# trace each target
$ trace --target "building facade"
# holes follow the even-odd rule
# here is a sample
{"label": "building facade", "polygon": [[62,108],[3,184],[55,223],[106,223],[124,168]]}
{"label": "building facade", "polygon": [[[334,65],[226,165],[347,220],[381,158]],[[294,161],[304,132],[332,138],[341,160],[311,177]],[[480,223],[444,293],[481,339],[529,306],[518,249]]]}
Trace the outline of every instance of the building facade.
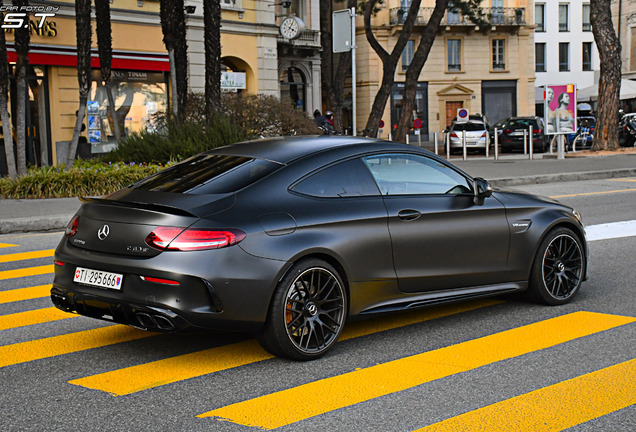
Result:
{"label": "building facade", "polygon": [[[308,113],[321,106],[320,67],[320,50],[318,0],[297,0],[286,2],[251,0],[221,0],[222,85],[223,90],[273,95]],[[30,16],[31,47],[29,55],[27,118],[27,158],[31,165],[57,164],[65,155],[72,136],[78,107],[77,61],[74,4],[73,0],[43,1],[36,5],[60,6],[54,17],[47,17],[43,26],[38,28],[39,17]],[[153,113],[168,110],[171,97],[170,68],[160,23],[158,0],[111,0],[111,17],[113,48],[112,78],[115,103],[120,129],[124,135],[153,127]],[[108,151],[115,147],[113,120],[108,112],[108,101],[101,77],[94,19],[93,22],[92,81],[86,118],[80,142],[80,155],[84,157]],[[188,52],[188,83],[191,91],[204,92],[205,62],[203,40],[203,0],[185,0]],[[278,31],[281,21],[291,14],[304,22],[305,31],[296,39],[283,38]],[[15,80],[13,76],[16,58],[13,32],[5,30],[11,74],[10,113],[15,111]],[[0,156],[0,174],[5,173],[4,154],[4,148]]]}
{"label": "building facade", "polygon": [[617,0],[612,3],[612,18],[616,33],[621,43],[622,49],[622,53],[621,57],[622,63],[622,75],[624,79],[636,79],[636,1],[632,0]]}
{"label": "building facade", "polygon": [[[459,13],[447,12],[442,20],[440,28],[425,65],[420,74],[414,118],[419,118],[422,122],[421,134],[426,141],[435,132],[440,132],[451,123],[459,108],[468,108],[471,113],[484,113],[492,123],[509,116],[534,114],[534,71],[533,52],[534,34],[531,2],[524,0],[487,0],[482,2],[483,12],[488,24],[480,28]],[[357,29],[357,43],[359,48],[357,58],[358,80],[358,123],[366,121],[382,78],[382,63],[365,39],[362,18],[358,18]],[[386,137],[399,118],[406,70],[419,43],[421,32],[431,15],[435,1],[424,0],[418,15],[413,33],[403,53],[395,75],[395,81],[390,101],[383,115],[385,126],[381,135]],[[388,0],[385,7],[372,20],[373,31],[381,45],[390,52],[396,42],[410,4],[409,0]]]}

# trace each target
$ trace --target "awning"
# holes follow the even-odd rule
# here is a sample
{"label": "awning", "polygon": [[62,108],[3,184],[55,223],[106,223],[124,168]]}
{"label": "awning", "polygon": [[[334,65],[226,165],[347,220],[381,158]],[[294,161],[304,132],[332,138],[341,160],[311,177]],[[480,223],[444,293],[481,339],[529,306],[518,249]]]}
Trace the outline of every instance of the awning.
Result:
{"label": "awning", "polygon": [[[112,64],[112,69],[138,70],[145,71],[170,71],[168,54],[158,53],[135,52],[113,51]],[[35,65],[51,65],[77,67],[77,58],[76,49],[69,47],[59,47],[33,46],[29,52],[29,63]],[[100,68],[98,51],[94,50],[91,54],[91,68]],[[7,46],[7,57],[9,62],[16,62],[17,55],[13,46]]]}
{"label": "awning", "polygon": [[[625,100],[632,99],[636,98],[636,81],[625,79],[621,79],[621,88],[619,98],[621,100]],[[593,86],[587,87],[577,91],[577,101],[594,101],[598,99],[598,84]]]}

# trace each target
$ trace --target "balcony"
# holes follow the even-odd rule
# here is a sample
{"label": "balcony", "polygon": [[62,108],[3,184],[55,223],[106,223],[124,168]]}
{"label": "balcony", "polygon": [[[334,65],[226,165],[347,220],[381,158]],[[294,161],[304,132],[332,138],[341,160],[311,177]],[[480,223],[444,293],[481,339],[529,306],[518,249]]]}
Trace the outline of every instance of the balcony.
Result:
{"label": "balcony", "polygon": [[277,42],[282,44],[291,45],[296,47],[319,48],[321,47],[320,37],[320,33],[318,30],[306,29],[301,36],[297,39],[293,40],[287,39],[278,34]]}
{"label": "balcony", "polygon": [[[491,26],[519,26],[526,25],[526,13],[525,8],[506,8],[496,7],[494,8],[482,8],[486,22]],[[447,11],[441,21],[440,26],[475,26],[476,24],[469,19],[458,12],[451,12]],[[409,8],[394,8],[390,10],[390,25],[400,25],[405,23]],[[423,26],[427,24],[430,19],[434,9],[429,7],[419,9],[415,24],[417,26]]]}

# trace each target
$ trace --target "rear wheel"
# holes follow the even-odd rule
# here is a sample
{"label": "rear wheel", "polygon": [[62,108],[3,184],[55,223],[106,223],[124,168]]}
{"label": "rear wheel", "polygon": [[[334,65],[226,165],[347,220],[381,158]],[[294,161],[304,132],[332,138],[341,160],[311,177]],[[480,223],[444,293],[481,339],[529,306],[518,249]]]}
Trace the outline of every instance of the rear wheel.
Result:
{"label": "rear wheel", "polygon": [[308,259],[295,264],[278,285],[272,300],[266,324],[262,332],[257,337],[259,342],[266,350],[275,355],[296,360],[311,360],[324,355],[335,343],[340,335],[346,319],[347,301],[343,282],[337,271],[325,261],[317,259]]}
{"label": "rear wheel", "polygon": [[584,248],[578,236],[571,230],[567,228],[557,228],[549,233],[540,245],[533,263],[529,284],[529,293],[534,300],[551,305],[557,305],[567,303],[573,298],[580,288],[585,271],[586,262]]}

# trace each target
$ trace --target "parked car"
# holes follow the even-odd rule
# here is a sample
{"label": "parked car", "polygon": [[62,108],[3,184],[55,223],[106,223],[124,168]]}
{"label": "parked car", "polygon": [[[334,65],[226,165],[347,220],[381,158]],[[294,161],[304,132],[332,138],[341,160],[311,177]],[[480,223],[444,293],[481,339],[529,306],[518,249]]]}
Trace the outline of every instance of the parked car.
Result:
{"label": "parked car", "polygon": [[451,126],[449,130],[450,137],[449,138],[451,153],[463,151],[463,141],[465,136],[467,151],[479,150],[485,153],[487,142],[487,135],[489,132],[485,124],[479,121],[469,121],[464,123],[454,122]]}
{"label": "parked car", "polygon": [[588,149],[592,147],[595,127],[595,118],[592,116],[581,116],[577,118],[577,132],[566,135],[567,141],[567,150],[577,150]]}
{"label": "parked car", "polygon": [[499,120],[489,129],[491,146],[495,145],[494,144],[495,138],[494,133],[496,128],[499,139],[501,136],[502,131],[503,133],[503,127],[505,123],[510,119],[508,118],[504,118]]}
{"label": "parked car", "polygon": [[[524,133],[529,134],[529,128],[532,124],[533,130],[533,135],[532,139],[534,152],[544,152],[548,150],[549,146],[549,137],[546,133],[544,122],[540,117],[533,116],[531,117],[513,117],[508,119],[504,125],[499,140],[502,152],[519,151],[524,151]],[[530,138],[528,135],[527,140],[528,146],[530,143]]]}
{"label": "parked car", "polygon": [[625,147],[632,147],[636,146],[636,113],[630,113],[622,115],[619,124],[619,142],[620,146]]}
{"label": "parked car", "polygon": [[265,349],[274,354],[302,361],[324,355],[336,342],[348,317],[365,316],[527,290],[538,301],[553,305],[567,303],[578,293],[587,271],[587,247],[580,213],[553,200],[513,191],[495,190],[483,178],[474,178],[429,151],[404,144],[354,137],[290,137],[258,140],[214,149],[190,158],[106,197],[82,199],[82,206],[70,222],[56,250],[51,300],[60,310],[155,331],[175,332],[198,328],[252,331]]}

